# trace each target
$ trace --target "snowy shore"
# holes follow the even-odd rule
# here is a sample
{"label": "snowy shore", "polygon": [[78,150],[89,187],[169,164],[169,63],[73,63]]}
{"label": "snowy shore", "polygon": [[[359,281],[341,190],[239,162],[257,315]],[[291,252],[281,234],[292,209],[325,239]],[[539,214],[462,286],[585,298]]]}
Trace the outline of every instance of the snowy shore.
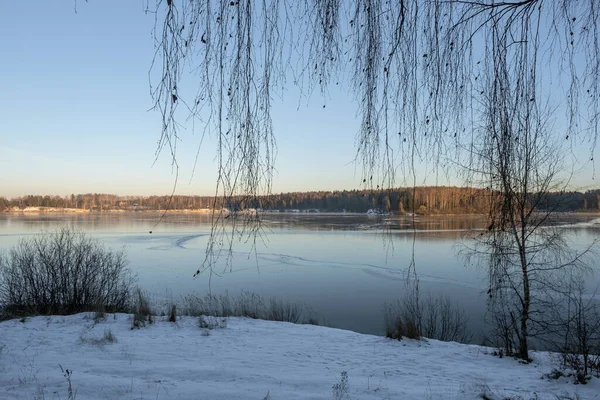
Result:
{"label": "snowy shore", "polygon": [[[107,314],[106,319],[95,322],[90,312],[69,316],[38,317],[0,322],[0,399],[69,399],[69,382],[75,399],[343,399],[554,399],[561,398],[600,399],[600,379],[594,378],[586,385],[574,385],[571,378],[548,379],[543,377],[557,365],[557,355],[532,351],[533,362],[526,366],[514,359],[493,357],[491,348],[430,340],[394,340],[325,327],[237,318],[230,318],[213,329],[199,328],[199,318],[182,317],[175,323],[168,322],[166,317],[156,317],[154,323],[132,331],[131,316],[126,314]],[[341,379],[344,371],[348,380]]]}

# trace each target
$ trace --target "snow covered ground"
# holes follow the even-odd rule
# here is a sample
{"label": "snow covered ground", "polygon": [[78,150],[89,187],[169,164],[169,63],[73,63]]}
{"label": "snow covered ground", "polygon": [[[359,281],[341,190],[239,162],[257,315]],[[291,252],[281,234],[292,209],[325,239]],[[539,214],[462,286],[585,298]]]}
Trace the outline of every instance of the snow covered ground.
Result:
{"label": "snow covered ground", "polygon": [[[13,320],[0,323],[0,399],[69,399],[69,383],[61,368],[69,371],[74,399],[304,399],[548,399],[567,398],[600,399],[600,379],[594,378],[588,385],[574,385],[569,377],[556,380],[542,379],[543,374],[550,372],[555,364],[554,356],[544,353],[533,353],[534,362],[526,366],[513,359],[493,357],[489,348],[430,340],[422,341],[408,340],[398,341],[331,328],[237,318],[228,318],[226,327],[208,330],[198,327],[198,318],[184,317],[172,324],[162,317],[144,328],[131,330],[131,316],[124,314],[108,315],[107,319],[95,324],[89,313],[71,316],[37,317],[25,321]],[[109,331],[117,340],[112,343],[102,339]],[[341,377],[345,370],[348,384],[343,383]]]}

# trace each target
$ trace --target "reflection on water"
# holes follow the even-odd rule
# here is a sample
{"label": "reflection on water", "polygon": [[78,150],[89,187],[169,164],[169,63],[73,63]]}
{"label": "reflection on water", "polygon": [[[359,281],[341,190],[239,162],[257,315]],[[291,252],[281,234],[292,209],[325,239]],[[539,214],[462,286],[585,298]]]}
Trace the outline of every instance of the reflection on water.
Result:
{"label": "reflection on water", "polygon": [[[469,245],[469,234],[485,228],[485,218],[477,216],[390,217],[349,214],[267,214],[264,218],[267,241],[253,252],[249,243],[236,244],[232,252],[233,267],[228,269],[224,261],[216,265],[213,274],[206,273],[191,279],[202,261],[210,227],[210,216],[203,214],[169,214],[155,227],[161,215],[157,213],[30,214],[6,214],[0,214],[0,250],[15,244],[20,238],[64,225],[74,226],[100,239],[110,247],[125,247],[131,267],[138,275],[140,286],[154,293],[157,300],[164,298],[175,299],[192,292],[203,294],[210,290],[216,294],[228,292],[234,296],[243,290],[305,304],[330,325],[367,333],[383,334],[382,305],[403,296],[406,282],[406,271],[414,258],[422,293],[447,294],[470,314],[470,329],[477,333],[484,329],[483,320],[486,282],[484,270],[466,263],[458,254],[463,245]],[[600,225],[587,223],[596,217],[576,214],[564,216],[554,222],[574,226],[568,233],[575,244],[583,246],[598,237]]]}
{"label": "reflection on water", "polygon": [[442,230],[448,231],[455,230],[460,231],[483,228],[486,220],[480,216],[462,216],[458,217],[436,216],[397,216],[354,214],[290,213],[281,214],[275,213],[264,214],[264,219],[271,228],[277,227],[316,230],[386,230],[394,232],[410,231],[415,230],[421,231]]}

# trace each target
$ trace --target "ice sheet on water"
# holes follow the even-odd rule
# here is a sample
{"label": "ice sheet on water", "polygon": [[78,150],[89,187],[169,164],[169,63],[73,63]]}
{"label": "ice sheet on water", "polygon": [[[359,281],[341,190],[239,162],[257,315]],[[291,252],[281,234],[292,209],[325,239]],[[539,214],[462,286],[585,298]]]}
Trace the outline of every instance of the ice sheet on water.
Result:
{"label": "ice sheet on water", "polygon": [[149,234],[145,235],[123,236],[119,238],[121,242],[129,244],[144,244],[149,245],[146,249],[153,250],[157,250],[168,251],[176,248],[187,249],[190,242],[201,237],[207,236],[207,234],[188,234],[184,235],[180,234]]}

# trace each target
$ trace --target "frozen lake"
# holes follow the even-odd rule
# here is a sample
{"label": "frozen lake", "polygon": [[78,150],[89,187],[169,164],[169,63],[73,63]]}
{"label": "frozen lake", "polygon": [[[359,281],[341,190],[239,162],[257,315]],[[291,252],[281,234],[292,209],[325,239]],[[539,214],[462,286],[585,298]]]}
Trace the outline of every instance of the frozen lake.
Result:
{"label": "frozen lake", "polygon": [[[125,248],[132,269],[138,276],[138,285],[148,291],[156,302],[178,300],[186,294],[225,293],[236,296],[243,290],[306,305],[313,310],[317,317],[328,325],[364,333],[383,334],[382,306],[402,297],[406,289],[406,270],[414,259],[422,293],[447,294],[470,314],[470,327],[476,334],[484,329],[486,279],[485,271],[465,262],[459,254],[460,248],[469,243],[468,230],[485,228],[485,219],[475,216],[443,216],[417,217],[414,231],[411,218],[360,215],[292,214],[269,214],[264,217],[266,244],[258,243],[255,255],[248,244],[240,243],[233,248],[232,271],[225,271],[225,261],[215,266],[216,276],[205,273],[193,279],[193,274],[202,262],[210,226],[208,215],[188,213],[169,214],[155,227],[161,215],[157,213],[24,214],[0,213],[0,250],[7,249],[21,238],[65,225],[71,225],[98,238],[110,248]],[[567,235],[579,246],[584,246],[600,236],[600,225],[588,222],[598,217],[591,215],[571,215],[564,221],[574,225]],[[383,227],[389,228],[384,235]]]}

